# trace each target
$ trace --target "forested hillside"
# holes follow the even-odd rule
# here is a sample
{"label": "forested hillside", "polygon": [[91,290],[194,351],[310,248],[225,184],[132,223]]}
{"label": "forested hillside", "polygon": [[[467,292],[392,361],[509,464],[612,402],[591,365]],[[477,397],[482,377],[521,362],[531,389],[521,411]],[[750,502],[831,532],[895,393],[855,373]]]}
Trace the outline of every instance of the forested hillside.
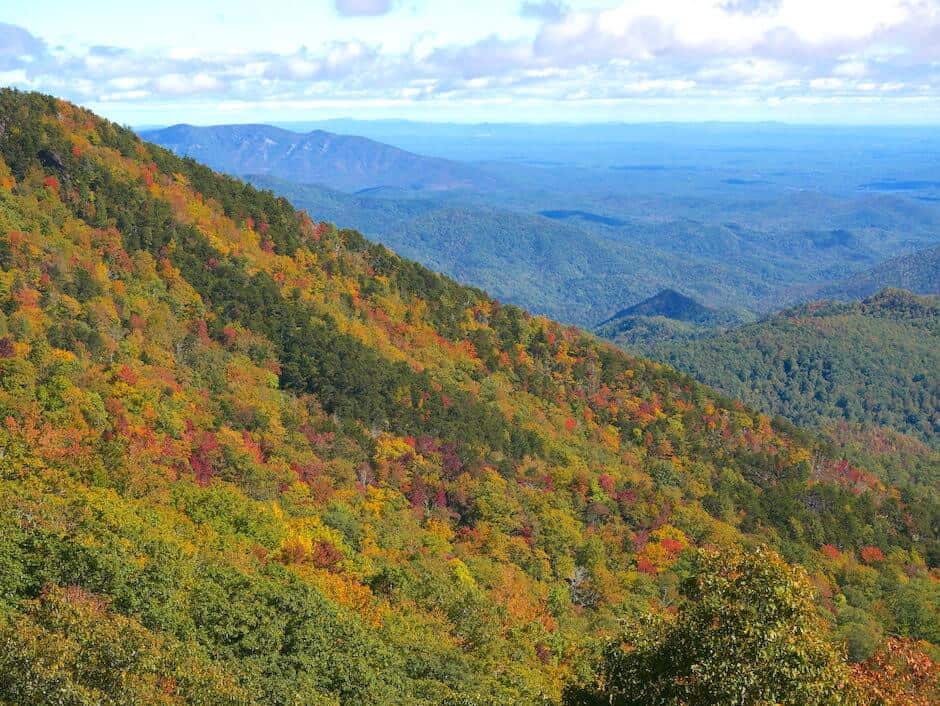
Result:
{"label": "forested hillside", "polygon": [[386,191],[355,196],[269,177],[248,176],[249,181],[288,198],[293,203],[327,220],[352,226],[375,237],[397,253],[465,282],[484,288],[493,297],[561,321],[587,327],[610,315],[626,302],[638,301],[657,291],[665,281],[676,287],[682,279],[708,283],[702,290],[726,300],[733,299],[737,286],[747,279],[742,273],[685,256],[681,272],[673,256],[650,246],[639,247],[567,223],[478,202],[495,200],[487,196],[471,204]]}
{"label": "forested hillside", "polygon": [[673,290],[667,289],[637,304],[622,310],[603,323],[608,324],[622,318],[636,316],[659,316],[687,322],[705,324],[713,322],[717,317],[718,312],[702,305],[693,299]]}
{"label": "forested hillside", "polygon": [[[502,304],[300,211],[281,199],[141,141],[132,133],[56,98],[0,91],[0,700],[7,703],[406,704],[718,703],[728,694],[783,703],[929,704],[936,692],[936,668],[928,656],[940,643],[940,507],[936,482],[898,468],[904,453],[862,459],[728,399],[661,364],[633,357],[580,331]],[[883,684],[884,664],[892,664],[897,678]]]}
{"label": "forested hillside", "polygon": [[757,408],[786,417],[799,424],[817,426],[836,419],[885,426],[918,436],[935,445],[940,441],[940,303],[936,297],[919,297],[905,291],[888,289],[859,303],[824,302],[806,305],[756,323],[695,340],[662,343],[646,348],[652,355]]}
{"label": "forested hillside", "polygon": [[706,307],[693,299],[672,290],[666,290],[635,305],[622,310],[609,319],[593,327],[596,334],[625,347],[640,350],[665,342],[673,343],[713,335],[719,327],[740,323],[740,318],[735,314]]}
{"label": "forested hillside", "polygon": [[818,298],[847,299],[860,299],[870,296],[887,287],[904,289],[920,294],[940,294],[940,247],[936,247],[891,259],[871,269],[824,288],[814,295]]}

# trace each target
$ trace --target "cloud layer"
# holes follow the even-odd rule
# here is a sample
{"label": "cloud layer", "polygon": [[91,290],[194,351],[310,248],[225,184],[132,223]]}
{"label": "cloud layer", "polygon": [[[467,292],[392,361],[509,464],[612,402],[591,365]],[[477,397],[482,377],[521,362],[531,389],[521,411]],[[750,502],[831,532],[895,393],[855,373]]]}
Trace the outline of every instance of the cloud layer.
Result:
{"label": "cloud layer", "polygon": [[[495,34],[464,44],[443,44],[427,37],[416,37],[411,48],[392,52],[377,44],[347,39],[281,51],[240,51],[213,53],[172,49],[142,51],[118,46],[53,47],[24,28],[0,23],[0,83],[50,92],[84,102],[139,102],[196,98],[223,103],[298,105],[325,100],[388,102],[453,101],[501,102],[524,100],[564,104],[677,98],[719,101],[861,101],[887,98],[935,102],[940,88],[940,0],[661,0],[631,0],[611,9],[575,11],[559,0],[521,2],[520,14],[533,20],[530,36],[506,37]],[[343,15],[380,15],[391,11],[392,0],[336,0],[336,10]]]}

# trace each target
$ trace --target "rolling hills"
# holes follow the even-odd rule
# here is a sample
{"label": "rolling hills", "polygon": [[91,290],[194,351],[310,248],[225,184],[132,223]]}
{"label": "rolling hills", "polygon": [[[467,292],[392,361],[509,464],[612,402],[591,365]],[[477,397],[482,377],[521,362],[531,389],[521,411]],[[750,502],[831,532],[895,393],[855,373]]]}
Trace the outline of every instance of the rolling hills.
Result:
{"label": "rolling hills", "polygon": [[298,184],[270,177],[246,176],[251,183],[274,192],[330,222],[341,223],[360,230],[401,254],[440,272],[482,288],[500,300],[561,321],[587,327],[631,301],[640,301],[661,289],[663,283],[678,287],[682,281],[696,295],[731,303],[742,290],[766,294],[765,288],[740,270],[686,254],[680,264],[672,253],[586,230],[574,224],[488,204],[489,197],[473,200],[409,196],[403,199],[400,193],[343,194],[320,186]]}
{"label": "rolling hills", "polygon": [[[485,125],[454,146],[464,163],[419,156],[378,142],[314,131],[305,135],[259,124],[210,128],[177,127],[142,134],[185,156],[194,156],[210,166],[253,182],[332,222],[352,228],[429,267],[486,290],[501,300],[586,328],[667,288],[683,291],[704,304],[748,320],[813,297],[822,286],[845,279],[899,254],[936,246],[940,208],[900,194],[859,191],[843,193],[842,165],[822,160],[808,173],[802,161],[783,171],[770,169],[788,150],[763,154],[734,144],[734,129],[721,138],[730,142],[719,153],[710,147],[708,132],[683,139],[705,141],[694,150],[670,153],[674,163],[628,164],[621,160],[664,158],[661,129],[634,128],[638,141],[626,141],[631,129],[597,127],[559,130],[564,143],[538,145],[523,137],[524,129],[511,130],[516,147],[488,135],[502,132]],[[376,134],[361,122],[348,125],[419,152],[434,151],[436,129],[419,132]],[[603,135],[620,134],[605,152]],[[772,171],[764,180],[753,174]],[[877,159],[868,169],[885,166]]]}
{"label": "rolling hills", "polygon": [[744,562],[765,581],[784,581],[767,608],[782,604],[781,635],[812,628],[812,655],[835,675],[825,688],[848,683],[842,651],[861,661],[879,654],[887,632],[927,651],[939,643],[937,486],[895,468],[912,450],[880,454],[869,469],[837,446],[722,396],[665,366],[627,354],[572,327],[527,314],[292,207],[288,201],[179,157],[79,108],[47,96],[2,90],[0,105],[0,701],[13,702],[212,704],[558,704],[598,681],[598,665],[624,621],[697,614],[687,584],[713,546],[748,557],[718,569],[721,587]]}
{"label": "rolling hills", "polygon": [[714,333],[689,341],[654,342],[644,351],[747,403],[804,425],[818,426],[835,419],[890,427],[936,444],[940,436],[940,308],[937,297],[919,297],[903,290],[887,289],[860,302],[819,302],[792,309],[757,323]]}
{"label": "rolling hills", "polygon": [[937,247],[890,259],[873,268],[821,289],[813,295],[818,298],[839,299],[847,300],[862,299],[872,295],[885,288],[896,288],[909,290],[917,294],[940,294],[940,247]]}

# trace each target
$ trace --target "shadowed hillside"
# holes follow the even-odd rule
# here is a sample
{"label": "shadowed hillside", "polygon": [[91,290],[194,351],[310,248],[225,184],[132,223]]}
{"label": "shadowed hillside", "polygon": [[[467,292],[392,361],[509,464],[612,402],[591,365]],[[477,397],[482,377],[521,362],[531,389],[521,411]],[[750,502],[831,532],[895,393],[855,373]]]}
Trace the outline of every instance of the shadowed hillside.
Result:
{"label": "shadowed hillside", "polygon": [[714,321],[717,317],[717,312],[700,304],[693,299],[671,289],[667,289],[637,304],[622,310],[600,325],[609,324],[618,319],[636,316],[645,316],[649,317],[658,316],[675,320],[702,324]]}
{"label": "shadowed hillside", "polygon": [[627,348],[643,349],[658,343],[690,340],[714,334],[717,327],[739,323],[740,319],[736,315],[706,307],[691,298],[672,290],[664,290],[658,294],[635,305],[622,310],[609,319],[594,327],[594,331],[600,336]]}

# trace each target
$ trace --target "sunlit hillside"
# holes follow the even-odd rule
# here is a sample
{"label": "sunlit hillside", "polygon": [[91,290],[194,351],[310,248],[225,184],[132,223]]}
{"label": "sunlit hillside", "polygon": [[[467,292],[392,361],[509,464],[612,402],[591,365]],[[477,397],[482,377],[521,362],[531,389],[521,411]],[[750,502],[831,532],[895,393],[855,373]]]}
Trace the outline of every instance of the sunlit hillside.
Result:
{"label": "sunlit hillside", "polygon": [[[140,140],[133,133],[54,97],[0,91],[0,700],[7,703],[522,704],[587,703],[641,682],[657,694],[715,693],[715,673],[750,678],[767,662],[767,693],[831,703],[885,693],[931,699],[929,652],[939,645],[937,488],[849,460],[813,436],[719,395],[664,365],[633,357],[589,335],[499,303],[249,186]],[[681,675],[652,680],[620,646],[623,626],[642,624],[689,646]],[[722,635],[721,616],[747,636],[738,647],[702,663]],[[893,684],[874,686],[890,660],[903,663]],[[639,656],[669,653],[650,636],[637,644]]]}

